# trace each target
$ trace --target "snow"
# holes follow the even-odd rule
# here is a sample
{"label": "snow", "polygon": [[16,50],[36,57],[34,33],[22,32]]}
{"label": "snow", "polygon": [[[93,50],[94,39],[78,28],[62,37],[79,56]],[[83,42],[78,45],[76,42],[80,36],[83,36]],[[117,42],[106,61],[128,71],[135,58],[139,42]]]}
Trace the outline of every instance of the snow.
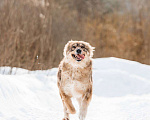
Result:
{"label": "snow", "polygon": [[[93,97],[89,107],[87,116],[85,120],[150,120],[150,66],[127,60],[116,58],[99,58],[93,60],[93,74],[94,88]],[[57,68],[41,71],[42,70],[34,71],[29,71],[24,69],[18,68],[0,67],[0,120],[61,120],[63,117],[63,109],[56,82],[57,80],[56,73],[57,75]],[[70,116],[71,120],[78,120],[78,105],[77,103],[73,98],[73,102],[77,110],[77,114]]]}

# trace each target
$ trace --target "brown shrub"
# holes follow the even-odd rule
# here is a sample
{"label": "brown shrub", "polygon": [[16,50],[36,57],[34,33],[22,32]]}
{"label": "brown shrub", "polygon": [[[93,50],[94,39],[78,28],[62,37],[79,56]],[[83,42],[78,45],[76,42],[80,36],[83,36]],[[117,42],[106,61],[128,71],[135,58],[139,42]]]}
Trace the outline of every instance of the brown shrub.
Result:
{"label": "brown shrub", "polygon": [[82,40],[90,42],[96,49],[94,57],[118,57],[138,61],[143,63],[150,64],[150,36],[149,9],[150,3],[145,3],[143,7],[138,8],[138,4],[131,3],[131,9],[133,5],[135,9],[127,10],[126,11],[125,7],[116,0],[115,2],[107,0],[105,2],[101,0],[92,1],[92,0],[78,2],[75,0],[72,1],[68,0],[64,1],[54,0],[45,0],[45,5],[35,4],[35,1],[34,2],[19,0],[1,0],[0,11],[0,54],[1,52],[0,61],[0,66],[5,66],[20,67],[32,70],[39,69],[48,69],[53,67],[57,67],[59,63],[63,56],[62,54],[64,46],[68,40]]}

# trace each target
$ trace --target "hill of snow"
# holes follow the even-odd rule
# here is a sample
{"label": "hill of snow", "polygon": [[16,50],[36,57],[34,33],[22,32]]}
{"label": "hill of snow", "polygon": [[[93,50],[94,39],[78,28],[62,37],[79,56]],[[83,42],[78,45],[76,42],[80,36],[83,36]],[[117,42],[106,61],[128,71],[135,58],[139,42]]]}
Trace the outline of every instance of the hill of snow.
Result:
{"label": "hill of snow", "polygon": [[[100,58],[93,60],[93,71],[94,91],[92,100],[88,110],[87,119],[85,120],[150,120],[150,66],[127,60],[116,58]],[[63,109],[60,97],[58,91],[56,83],[57,77],[56,78],[57,71],[57,67],[50,70],[40,71],[30,71],[20,68],[0,67],[0,120],[61,120],[63,117]],[[77,102],[73,99],[73,103],[74,103],[77,110],[77,114],[70,116],[71,120],[78,120],[78,106]]]}

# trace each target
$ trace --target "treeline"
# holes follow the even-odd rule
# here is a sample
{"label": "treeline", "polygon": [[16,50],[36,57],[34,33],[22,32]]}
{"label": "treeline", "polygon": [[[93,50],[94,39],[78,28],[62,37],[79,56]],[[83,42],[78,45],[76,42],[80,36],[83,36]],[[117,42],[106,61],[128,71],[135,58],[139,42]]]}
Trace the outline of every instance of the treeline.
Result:
{"label": "treeline", "polygon": [[117,57],[142,62],[140,63],[150,64],[150,6],[150,1],[146,0],[131,0],[133,1],[125,0],[67,0],[63,1],[59,0],[47,0],[43,1],[29,0],[26,1],[22,0],[0,0],[0,66],[8,66],[25,68],[30,70],[41,69],[48,69],[53,67],[57,67],[59,63],[63,56],[62,54],[64,46],[68,40],[81,40],[89,42],[93,46],[97,48],[94,55],[95,58],[102,57]]}

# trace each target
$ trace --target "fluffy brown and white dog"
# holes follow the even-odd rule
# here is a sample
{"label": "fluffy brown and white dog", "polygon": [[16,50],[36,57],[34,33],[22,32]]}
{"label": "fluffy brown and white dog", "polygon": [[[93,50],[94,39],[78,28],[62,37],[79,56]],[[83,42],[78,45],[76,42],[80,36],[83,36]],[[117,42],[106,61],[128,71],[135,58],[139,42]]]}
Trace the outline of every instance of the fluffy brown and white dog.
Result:
{"label": "fluffy brown and white dog", "polygon": [[71,100],[72,97],[76,98],[79,104],[80,111],[79,112],[79,118],[80,120],[84,120],[86,116],[87,112],[87,109],[92,97],[92,58],[94,49],[89,43],[82,41],[70,41],[65,45],[64,52],[64,57],[59,66],[58,75],[58,79],[57,83],[59,90],[60,95],[63,103],[64,111],[64,116],[63,120],[69,120],[69,114],[75,114],[76,112]]}

